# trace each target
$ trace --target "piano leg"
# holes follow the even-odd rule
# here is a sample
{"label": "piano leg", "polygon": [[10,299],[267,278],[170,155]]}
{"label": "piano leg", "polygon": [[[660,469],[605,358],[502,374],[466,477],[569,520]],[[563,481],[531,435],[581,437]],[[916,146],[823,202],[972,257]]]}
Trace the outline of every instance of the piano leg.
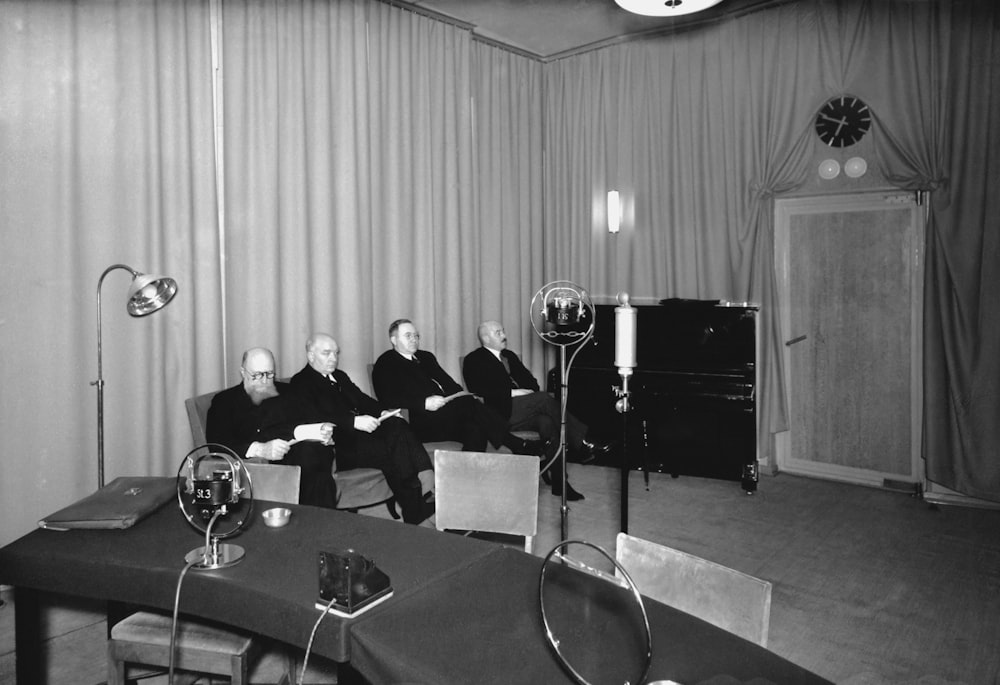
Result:
{"label": "piano leg", "polygon": [[649,454],[648,421],[645,417],[642,422],[643,440],[643,466],[644,482],[646,490],[649,491],[649,471],[650,469]]}

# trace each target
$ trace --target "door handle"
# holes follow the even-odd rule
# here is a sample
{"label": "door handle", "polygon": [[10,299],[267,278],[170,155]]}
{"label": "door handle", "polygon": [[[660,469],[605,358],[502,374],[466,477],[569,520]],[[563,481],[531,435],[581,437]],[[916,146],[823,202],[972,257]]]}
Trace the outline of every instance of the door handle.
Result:
{"label": "door handle", "polygon": [[803,341],[807,339],[807,335],[801,335],[786,341],[785,345],[790,347],[795,344]]}

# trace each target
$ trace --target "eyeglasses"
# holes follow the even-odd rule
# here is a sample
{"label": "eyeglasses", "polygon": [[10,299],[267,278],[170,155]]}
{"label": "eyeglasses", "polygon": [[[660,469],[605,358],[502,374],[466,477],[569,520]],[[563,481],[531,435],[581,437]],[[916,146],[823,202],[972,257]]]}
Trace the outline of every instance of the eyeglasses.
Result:
{"label": "eyeglasses", "polygon": [[409,332],[401,335],[402,338],[408,341],[420,340],[420,333],[409,333]]}
{"label": "eyeglasses", "polygon": [[245,369],[244,368],[244,372],[250,380],[255,381],[259,381],[265,379],[271,380],[275,377],[275,371],[250,372]]}

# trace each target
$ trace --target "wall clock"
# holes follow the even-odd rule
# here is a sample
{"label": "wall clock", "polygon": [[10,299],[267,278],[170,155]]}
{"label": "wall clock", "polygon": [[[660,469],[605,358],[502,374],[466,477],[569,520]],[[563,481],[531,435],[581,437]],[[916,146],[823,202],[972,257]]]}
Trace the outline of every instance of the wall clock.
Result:
{"label": "wall clock", "polygon": [[868,105],[858,98],[848,95],[843,95],[831,99],[824,104],[818,112],[815,120],[815,130],[822,142],[831,147],[845,147],[855,144],[869,131],[871,124],[871,113]]}

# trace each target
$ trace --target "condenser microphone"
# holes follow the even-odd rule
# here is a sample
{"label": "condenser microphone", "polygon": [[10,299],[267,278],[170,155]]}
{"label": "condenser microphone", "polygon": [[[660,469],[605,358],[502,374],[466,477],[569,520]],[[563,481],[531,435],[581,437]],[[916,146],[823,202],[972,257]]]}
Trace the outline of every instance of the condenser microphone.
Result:
{"label": "condenser microphone", "polygon": [[615,359],[614,364],[618,369],[618,374],[624,377],[631,375],[636,365],[636,347],[637,309],[630,306],[628,292],[620,292],[617,297],[618,305],[614,310],[615,316]]}
{"label": "condenser microphone", "polygon": [[632,374],[636,364],[636,336],[637,310],[629,305],[629,294],[621,291],[616,298],[619,304],[615,309],[615,365],[621,378],[621,388],[615,390],[618,397],[615,407],[618,412],[624,414],[630,410],[629,378]]}

